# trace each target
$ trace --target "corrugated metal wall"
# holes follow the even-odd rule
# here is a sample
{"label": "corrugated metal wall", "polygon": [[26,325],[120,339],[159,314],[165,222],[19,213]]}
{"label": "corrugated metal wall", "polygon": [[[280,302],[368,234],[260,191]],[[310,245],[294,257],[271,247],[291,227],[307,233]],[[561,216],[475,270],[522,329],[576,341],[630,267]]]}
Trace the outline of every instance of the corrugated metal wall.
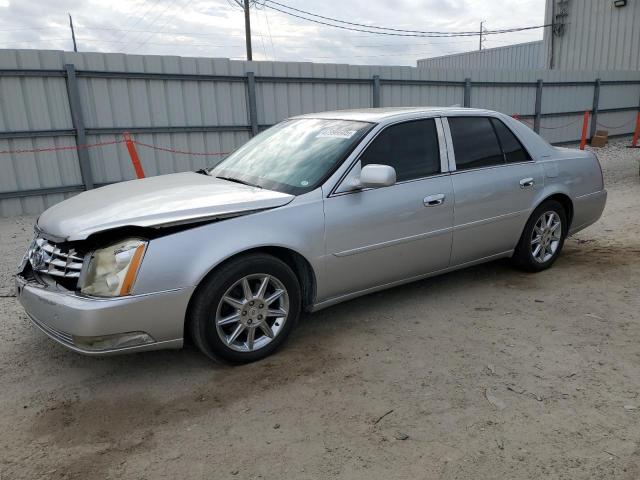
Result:
{"label": "corrugated metal wall", "polygon": [[[613,0],[546,0],[545,24],[556,22],[564,23],[561,34],[552,35],[552,28],[544,28],[544,41],[532,42],[419,60],[418,68],[526,69],[549,68],[561,70],[640,70],[640,2],[636,0],[628,0],[627,5],[623,7],[615,7]],[[566,11],[566,16],[560,14]]]}
{"label": "corrugated metal wall", "polygon": [[[552,23],[552,12],[558,15],[564,7],[567,14],[564,20],[563,34],[553,36],[553,68],[568,70],[606,69],[617,70],[640,70],[640,2],[636,0],[628,0],[625,7],[616,8],[613,0],[546,0],[545,23]],[[545,29],[544,48],[546,59],[545,66],[550,68],[550,57],[552,37],[550,29]],[[556,22],[562,20],[556,17]]]}
{"label": "corrugated metal wall", "polygon": [[[88,143],[107,142],[122,138],[121,133],[129,129],[136,140],[155,146],[194,152],[230,152],[251,136],[250,98],[246,74],[253,71],[256,79],[255,96],[257,123],[262,128],[296,114],[333,109],[370,107],[377,97],[373,77],[380,77],[379,106],[446,106],[463,103],[465,78],[471,78],[470,106],[488,108],[511,114],[530,115],[523,120],[531,123],[535,108],[537,78],[548,82],[592,82],[596,79],[632,81],[637,83],[617,85],[603,84],[600,91],[600,109],[623,108],[628,110],[598,115],[598,122],[615,127],[610,129],[611,134],[631,132],[640,94],[640,72],[518,70],[430,69],[403,67],[273,62],[248,62],[217,59],[21,50],[0,50],[0,152],[76,145],[65,76],[59,71],[67,64],[74,64],[77,71],[77,83]],[[37,213],[83,188],[78,156],[74,149],[31,153],[0,154],[0,216]],[[580,134],[580,112],[591,108],[593,101],[593,84],[570,86],[544,86],[542,97],[541,134],[551,142],[576,140]],[[126,148],[122,143],[87,149],[95,184],[133,179],[135,175]],[[149,175],[196,169],[216,162],[219,157],[178,154],[139,146],[138,150],[145,172]],[[42,77],[14,77],[3,74],[2,69],[48,69],[59,74]],[[218,76],[214,78],[198,79],[194,77],[138,78],[132,72],[187,75],[192,74]],[[50,188],[45,195],[34,190]],[[579,112],[568,116],[557,112]]]}
{"label": "corrugated metal wall", "polygon": [[418,60],[417,64],[418,68],[441,68],[458,69],[462,68],[473,69],[525,69],[530,70],[544,68],[543,47],[542,41],[531,42],[467,52]]}

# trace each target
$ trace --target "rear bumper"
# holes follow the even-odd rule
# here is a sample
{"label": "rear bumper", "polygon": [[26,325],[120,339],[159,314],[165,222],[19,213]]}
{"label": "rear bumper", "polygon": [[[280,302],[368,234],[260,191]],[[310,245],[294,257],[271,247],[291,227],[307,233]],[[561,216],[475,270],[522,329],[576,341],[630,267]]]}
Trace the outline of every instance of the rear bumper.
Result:
{"label": "rear bumper", "polygon": [[81,296],[76,294],[42,286],[17,276],[17,293],[18,299],[35,325],[52,339],[70,349],[79,353],[99,356],[140,351],[182,347],[185,315],[192,288],[110,299],[99,299]]}
{"label": "rear bumper", "polygon": [[569,234],[574,234],[596,222],[601,216],[605,207],[607,198],[607,191],[603,189],[604,190],[577,197],[574,200],[574,216]]}

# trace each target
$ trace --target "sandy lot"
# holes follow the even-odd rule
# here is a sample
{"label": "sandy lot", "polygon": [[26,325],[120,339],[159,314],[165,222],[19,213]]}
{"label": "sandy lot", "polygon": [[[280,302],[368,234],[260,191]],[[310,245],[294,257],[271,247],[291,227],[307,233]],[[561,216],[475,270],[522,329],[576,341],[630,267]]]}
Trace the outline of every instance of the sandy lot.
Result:
{"label": "sandy lot", "polygon": [[239,368],[213,364],[193,349],[98,359],[82,357],[54,344],[31,326],[12,294],[11,274],[29,238],[33,218],[0,219],[0,479],[74,478],[297,479],[341,478],[358,479],[635,479],[640,478],[640,187],[638,176],[639,150],[624,149],[625,138],[600,151],[610,198],[602,220],[566,242],[564,253],[551,270],[533,275],[513,270],[507,262],[492,263],[372,295],[305,317],[282,352],[264,361]]}

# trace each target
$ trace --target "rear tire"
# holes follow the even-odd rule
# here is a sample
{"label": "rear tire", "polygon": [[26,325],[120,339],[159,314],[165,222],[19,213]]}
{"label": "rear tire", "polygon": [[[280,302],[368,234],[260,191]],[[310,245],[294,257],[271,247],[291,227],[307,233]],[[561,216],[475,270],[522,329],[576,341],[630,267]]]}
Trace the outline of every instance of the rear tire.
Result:
{"label": "rear tire", "polygon": [[198,287],[189,309],[188,324],[193,341],[203,353],[213,359],[222,359],[235,363],[247,363],[261,359],[275,352],[285,341],[297,323],[301,308],[301,289],[296,275],[288,265],[277,258],[266,254],[249,254],[233,260],[216,270]]}
{"label": "rear tire", "polygon": [[537,272],[550,268],[561,252],[568,230],[568,225],[566,213],[562,204],[554,200],[547,200],[536,208],[528,220],[513,256],[513,260],[516,266],[526,271]]}

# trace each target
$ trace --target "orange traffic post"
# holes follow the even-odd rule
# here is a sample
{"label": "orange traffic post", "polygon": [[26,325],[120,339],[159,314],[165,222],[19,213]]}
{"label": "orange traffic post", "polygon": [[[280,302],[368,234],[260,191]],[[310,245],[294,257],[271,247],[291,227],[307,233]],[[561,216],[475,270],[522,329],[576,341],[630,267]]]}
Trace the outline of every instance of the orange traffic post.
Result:
{"label": "orange traffic post", "polygon": [[580,150],[584,150],[586,143],[587,132],[588,130],[590,112],[589,111],[585,111],[584,113],[582,131],[581,139],[580,144]]}
{"label": "orange traffic post", "polygon": [[128,132],[124,132],[123,135],[127,149],[129,154],[138,179],[145,178],[144,170],[143,170],[135,145]]}
{"label": "orange traffic post", "polygon": [[636,124],[631,147],[633,148],[640,148],[640,147],[638,147],[638,142],[640,135],[640,110],[637,114]]}

